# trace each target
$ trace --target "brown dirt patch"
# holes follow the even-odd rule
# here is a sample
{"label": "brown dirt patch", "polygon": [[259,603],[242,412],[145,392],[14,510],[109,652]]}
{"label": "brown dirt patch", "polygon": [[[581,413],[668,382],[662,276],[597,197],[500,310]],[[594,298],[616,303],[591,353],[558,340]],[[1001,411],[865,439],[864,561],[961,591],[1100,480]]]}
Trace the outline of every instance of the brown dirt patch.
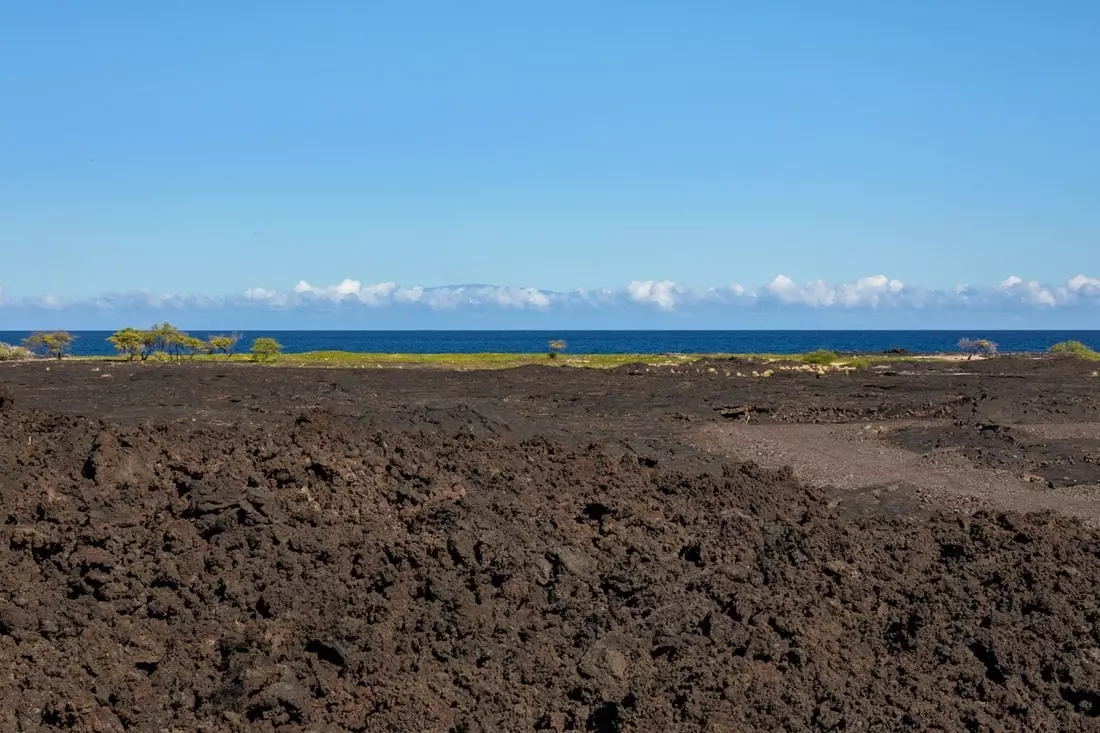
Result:
{"label": "brown dirt patch", "polygon": [[[705,426],[695,433],[699,448],[741,460],[753,460],[767,466],[790,466],[803,481],[825,490],[841,511],[882,513],[898,517],[925,515],[939,508],[969,513],[980,510],[1057,511],[1100,525],[1100,489],[1094,482],[1054,487],[1023,459],[1004,463],[977,463],[968,456],[982,454],[982,446],[966,442],[965,438],[980,438],[980,430],[962,432],[957,443],[938,448],[913,450],[900,444],[895,436],[955,434],[952,426],[905,423],[867,423],[854,425],[760,425],[730,424]],[[1035,451],[1057,456],[1060,464],[1074,460],[1076,442],[1053,439],[1042,442],[1036,436]],[[1028,428],[1016,428],[1023,434],[1038,436]]]}

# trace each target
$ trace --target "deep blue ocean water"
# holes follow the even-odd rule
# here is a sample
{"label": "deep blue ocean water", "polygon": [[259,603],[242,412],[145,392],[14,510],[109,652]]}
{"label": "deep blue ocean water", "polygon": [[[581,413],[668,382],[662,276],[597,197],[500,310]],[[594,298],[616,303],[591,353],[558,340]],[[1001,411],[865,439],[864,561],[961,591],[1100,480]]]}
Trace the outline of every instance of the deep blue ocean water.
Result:
{"label": "deep blue ocean water", "polygon": [[[1074,338],[1100,350],[1100,331],[847,331],[686,331],[680,330],[642,331],[284,331],[243,331],[242,350],[257,336],[275,337],[287,352],[326,350],[403,353],[536,353],[545,351],[549,340],[562,339],[567,342],[567,353],[796,353],[822,348],[844,352],[879,352],[902,347],[915,353],[954,352],[960,338],[987,338],[997,343],[1002,352],[1042,352],[1055,343]],[[105,331],[76,331],[73,352],[79,355],[105,355],[113,353]],[[17,343],[30,332],[0,331],[0,342]],[[192,331],[192,335],[205,339],[212,332]]]}

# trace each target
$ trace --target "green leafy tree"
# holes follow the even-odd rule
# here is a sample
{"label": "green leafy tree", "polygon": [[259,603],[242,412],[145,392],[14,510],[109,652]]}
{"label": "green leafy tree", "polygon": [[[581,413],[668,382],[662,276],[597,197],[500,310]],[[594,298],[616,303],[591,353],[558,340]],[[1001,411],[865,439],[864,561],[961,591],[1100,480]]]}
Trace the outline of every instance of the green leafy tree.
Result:
{"label": "green leafy tree", "polygon": [[139,356],[143,356],[143,352],[146,344],[145,339],[145,333],[137,329],[131,327],[127,327],[115,333],[107,339],[116,349],[120,354],[127,355],[130,361],[132,361]]}
{"label": "green leafy tree", "polygon": [[164,323],[154,325],[151,330],[155,334],[156,340],[154,350],[167,352],[170,355],[179,358],[186,346],[187,334],[171,324],[164,321]]}
{"label": "green leafy tree", "polygon": [[264,362],[272,360],[282,352],[282,346],[274,338],[266,337],[261,337],[254,340],[250,350],[254,360],[258,362]]}
{"label": "green leafy tree", "polygon": [[190,356],[198,354],[208,353],[208,344],[203,340],[194,336],[185,335],[181,341],[183,350]]}
{"label": "green leafy tree", "polygon": [[234,334],[232,335],[214,335],[209,338],[207,342],[210,353],[224,353],[227,357],[231,356],[239,339],[239,335]]}
{"label": "green leafy tree", "polygon": [[140,354],[141,361],[147,361],[152,354],[156,353],[159,341],[158,336],[155,330],[145,330],[139,332],[142,344],[142,348]]}
{"label": "green leafy tree", "polygon": [[25,347],[34,351],[60,360],[71,347],[74,337],[66,331],[56,331],[54,332],[37,332],[22,341]]}

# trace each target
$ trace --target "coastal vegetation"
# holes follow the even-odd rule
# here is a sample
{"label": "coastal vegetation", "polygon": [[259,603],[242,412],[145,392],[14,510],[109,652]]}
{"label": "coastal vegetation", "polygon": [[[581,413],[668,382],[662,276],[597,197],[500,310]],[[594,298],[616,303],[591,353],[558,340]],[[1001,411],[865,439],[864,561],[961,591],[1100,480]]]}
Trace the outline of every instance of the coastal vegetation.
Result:
{"label": "coastal vegetation", "polygon": [[66,331],[53,331],[51,332],[36,332],[23,340],[23,346],[32,352],[60,360],[71,348],[74,337]]}
{"label": "coastal vegetation", "polygon": [[[548,350],[540,353],[370,353],[327,350],[285,353],[283,345],[273,338],[261,335],[253,339],[248,349],[240,349],[241,333],[211,334],[203,340],[165,321],[144,329],[125,327],[106,337],[118,356],[80,356],[71,358],[167,363],[184,361],[221,361],[295,367],[396,368],[434,368],[464,370],[499,369],[541,364],[546,365],[597,368],[611,368],[628,365],[643,367],[673,367],[704,360],[740,360],[765,367],[774,366],[780,370],[811,369],[821,373],[858,371],[897,361],[926,361],[967,359],[997,354],[997,344],[987,339],[961,339],[957,344],[963,356],[900,353],[862,354],[841,354],[824,348],[801,354],[670,353],[656,354],[566,354],[566,341],[557,339],[547,342]],[[19,345],[0,344],[0,361],[15,361],[43,357],[58,359],[71,355],[74,336],[66,331],[34,332]],[[1079,341],[1066,341],[1050,346],[1049,353],[1100,362],[1100,353]],[[706,364],[721,371],[727,368],[720,364]],[[733,375],[738,369],[731,365]]]}
{"label": "coastal vegetation", "polygon": [[1073,357],[1090,361],[1100,361],[1100,353],[1078,340],[1072,340],[1058,343],[1050,347],[1049,353]]}
{"label": "coastal vegetation", "polygon": [[978,355],[985,356],[992,356],[996,354],[998,350],[997,344],[987,339],[976,339],[964,338],[959,340],[958,345],[959,350],[966,354],[968,360]]}
{"label": "coastal vegetation", "polygon": [[820,365],[830,365],[838,361],[839,355],[832,351],[820,349],[802,355],[800,359],[804,364]]}
{"label": "coastal vegetation", "polygon": [[[187,359],[199,362],[227,362],[244,365],[250,364],[283,367],[373,368],[472,370],[505,369],[532,365],[605,369],[628,366],[645,367],[677,367],[695,365],[701,369],[714,369],[717,374],[728,371],[735,376],[742,372],[746,375],[773,367],[784,369],[850,372],[896,361],[899,357],[883,356],[838,356],[830,363],[818,364],[803,362],[803,355],[780,354],[686,353],[642,354],[560,354],[552,360],[544,353],[372,353],[329,350],[284,353],[276,341],[278,348],[273,351],[265,344],[261,343],[259,355],[252,349],[229,355],[208,353],[197,354]],[[178,362],[177,358],[164,351],[156,351],[148,358],[148,362]],[[915,361],[933,361],[944,357],[927,356],[905,357]],[[92,359],[130,359],[124,355],[117,357],[80,357]]]}
{"label": "coastal vegetation", "polygon": [[267,362],[276,358],[282,351],[283,346],[273,338],[267,337],[261,337],[254,340],[251,347],[250,352],[254,360],[258,362]]}
{"label": "coastal vegetation", "polygon": [[215,335],[204,341],[192,336],[169,323],[165,322],[144,330],[128,327],[121,329],[107,338],[119,354],[131,361],[138,359],[145,361],[151,358],[155,360],[173,359],[180,360],[185,356],[193,357],[197,355],[216,354],[232,355],[240,335]]}
{"label": "coastal vegetation", "polygon": [[4,342],[0,342],[0,362],[7,361],[20,361],[36,357],[34,352],[24,346],[16,345],[12,345]]}
{"label": "coastal vegetation", "polygon": [[220,353],[231,357],[240,338],[239,334],[231,335],[215,335],[208,338],[207,343],[209,349],[209,353]]}

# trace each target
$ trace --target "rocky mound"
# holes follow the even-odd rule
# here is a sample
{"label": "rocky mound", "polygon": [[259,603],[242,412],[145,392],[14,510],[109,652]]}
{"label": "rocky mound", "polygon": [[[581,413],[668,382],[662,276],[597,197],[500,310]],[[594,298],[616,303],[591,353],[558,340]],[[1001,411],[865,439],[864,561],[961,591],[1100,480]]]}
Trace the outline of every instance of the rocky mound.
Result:
{"label": "rocky mound", "polygon": [[741,464],[717,476],[680,474],[635,458],[612,459],[597,446],[573,452],[543,439],[517,443],[480,435],[382,430],[366,422],[307,413],[292,423],[197,429],[170,424],[123,428],[71,418],[7,411],[0,427],[0,730],[404,731],[700,731],[1095,730],[1100,712],[1100,536],[1069,520],[1048,516],[984,515],[906,523],[839,518],[788,474]]}

